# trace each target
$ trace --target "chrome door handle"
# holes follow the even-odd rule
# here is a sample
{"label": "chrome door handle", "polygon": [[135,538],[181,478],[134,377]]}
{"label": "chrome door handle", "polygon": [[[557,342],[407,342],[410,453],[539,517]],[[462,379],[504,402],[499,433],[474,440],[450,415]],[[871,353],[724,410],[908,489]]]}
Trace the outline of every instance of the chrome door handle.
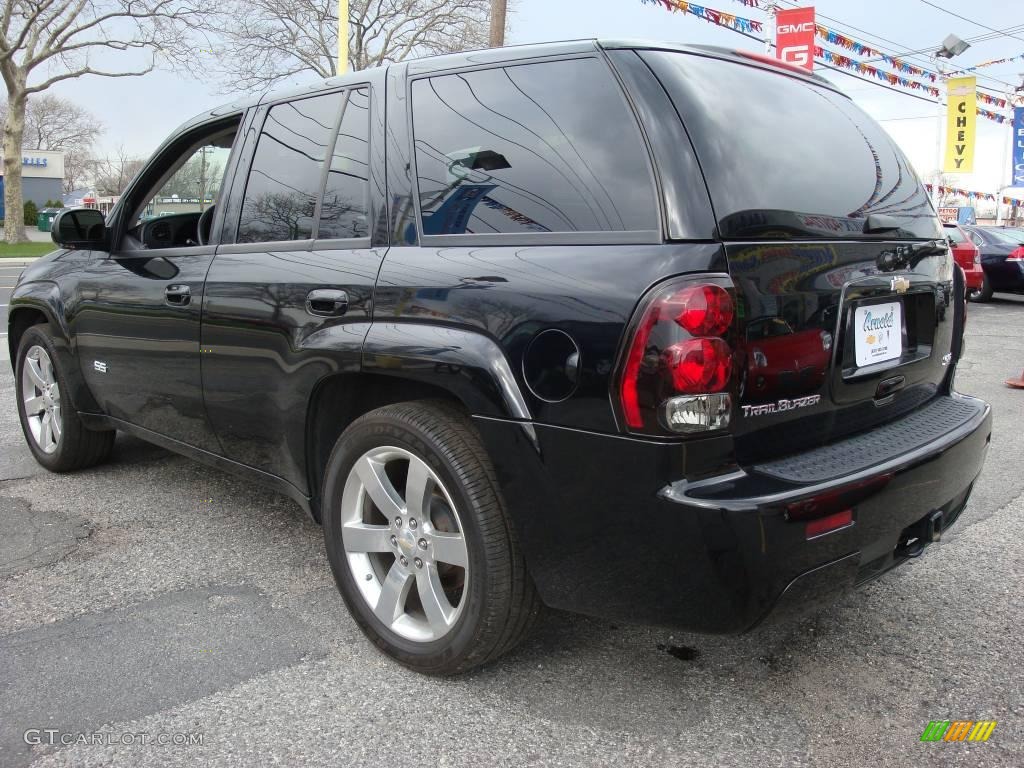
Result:
{"label": "chrome door handle", "polygon": [[176,285],[169,285],[165,290],[165,299],[167,303],[173,306],[185,306],[189,304],[191,298],[190,291],[190,287],[187,285],[174,284]]}
{"label": "chrome door handle", "polygon": [[348,306],[348,297],[345,291],[337,289],[314,289],[308,293],[305,301],[307,313],[317,316],[341,316],[346,313]]}

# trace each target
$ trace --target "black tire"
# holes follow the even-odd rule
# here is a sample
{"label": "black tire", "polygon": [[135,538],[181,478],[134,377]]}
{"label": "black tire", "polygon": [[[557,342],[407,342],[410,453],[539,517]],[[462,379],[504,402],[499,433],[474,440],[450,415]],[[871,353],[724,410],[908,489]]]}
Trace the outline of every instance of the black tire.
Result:
{"label": "black tire", "polygon": [[[52,472],[68,472],[83,469],[101,463],[109,457],[116,434],[115,430],[97,431],[87,429],[82,423],[69,398],[70,389],[47,324],[39,324],[26,329],[20,341],[17,356],[15,383],[19,417],[24,435],[30,449],[39,464]],[[54,451],[48,453],[42,448],[30,429],[23,390],[23,372],[28,354],[35,347],[42,347],[49,358],[60,395],[60,417],[62,429]]]}
{"label": "black tire", "polygon": [[984,275],[982,287],[978,290],[971,293],[969,297],[970,301],[982,303],[987,302],[991,300],[994,292],[992,288],[987,275]]}
{"label": "black tire", "polygon": [[[326,546],[335,580],[349,610],[368,638],[388,656],[415,671],[435,675],[449,675],[464,672],[501,656],[523,640],[539,613],[540,604],[503,504],[492,465],[476,431],[466,414],[448,402],[423,400],[386,406],[365,414],[350,425],[340,437],[329,458],[323,488],[323,524]],[[436,640],[416,641],[403,637],[379,620],[357,586],[343,544],[341,514],[343,491],[356,462],[368,452],[383,446],[398,447],[425,461],[443,484],[454,504],[466,543],[470,575],[462,597],[460,612],[448,633]]]}

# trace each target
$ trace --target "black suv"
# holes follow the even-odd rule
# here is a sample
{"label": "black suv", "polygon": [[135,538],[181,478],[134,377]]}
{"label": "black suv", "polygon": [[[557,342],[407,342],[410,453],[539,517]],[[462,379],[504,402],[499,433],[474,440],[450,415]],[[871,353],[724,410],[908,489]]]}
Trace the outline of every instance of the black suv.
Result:
{"label": "black suv", "polygon": [[395,659],[422,672],[451,673],[491,660],[521,641],[541,606],[715,633],[743,632],[782,608],[807,606],[917,555],[958,517],[979,474],[990,437],[990,408],[952,389],[965,318],[964,288],[926,190],[887,134],[827,81],[755,54],[702,47],[585,41],[476,52],[391,65],[216,109],[183,125],[155,154],[105,219],[95,210],[66,210],[53,224],[58,250],[25,270],[10,300],[9,337],[24,433],[40,464],[59,472],[102,462],[119,429],[287,493],[322,524],[334,576],[352,614],[373,642]]}

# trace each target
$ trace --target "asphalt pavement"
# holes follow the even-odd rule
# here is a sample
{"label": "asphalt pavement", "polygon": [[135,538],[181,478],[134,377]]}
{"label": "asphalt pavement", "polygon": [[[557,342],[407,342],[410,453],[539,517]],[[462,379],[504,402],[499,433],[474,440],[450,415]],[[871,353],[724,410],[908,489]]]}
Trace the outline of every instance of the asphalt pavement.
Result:
{"label": "asphalt pavement", "polygon": [[[809,618],[737,638],[699,636],[549,612],[524,647],[489,667],[456,679],[436,680],[403,670],[372,649],[347,614],[329,575],[320,532],[290,500],[130,438],[119,437],[110,464],[63,477],[39,469],[22,443],[7,362],[0,370],[0,766],[386,765],[495,766],[559,765],[856,766],[956,765],[1019,766],[1024,752],[1024,558],[1020,555],[1024,532],[1024,393],[1002,385],[1024,367],[1024,299],[1004,299],[970,308],[966,357],[957,375],[958,388],[991,401],[996,419],[989,459],[972,500],[953,531],[924,555]],[[923,743],[919,738],[930,720],[997,720],[987,743]]]}

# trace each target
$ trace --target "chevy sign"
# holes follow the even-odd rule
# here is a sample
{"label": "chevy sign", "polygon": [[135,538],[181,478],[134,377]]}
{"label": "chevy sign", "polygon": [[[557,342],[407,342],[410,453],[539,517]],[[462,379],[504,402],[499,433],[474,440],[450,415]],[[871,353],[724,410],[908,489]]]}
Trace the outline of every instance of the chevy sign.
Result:
{"label": "chevy sign", "polygon": [[1012,170],[1011,174],[1012,180],[1011,187],[1024,186],[1024,107],[1014,107],[1012,133],[1013,141]]}

